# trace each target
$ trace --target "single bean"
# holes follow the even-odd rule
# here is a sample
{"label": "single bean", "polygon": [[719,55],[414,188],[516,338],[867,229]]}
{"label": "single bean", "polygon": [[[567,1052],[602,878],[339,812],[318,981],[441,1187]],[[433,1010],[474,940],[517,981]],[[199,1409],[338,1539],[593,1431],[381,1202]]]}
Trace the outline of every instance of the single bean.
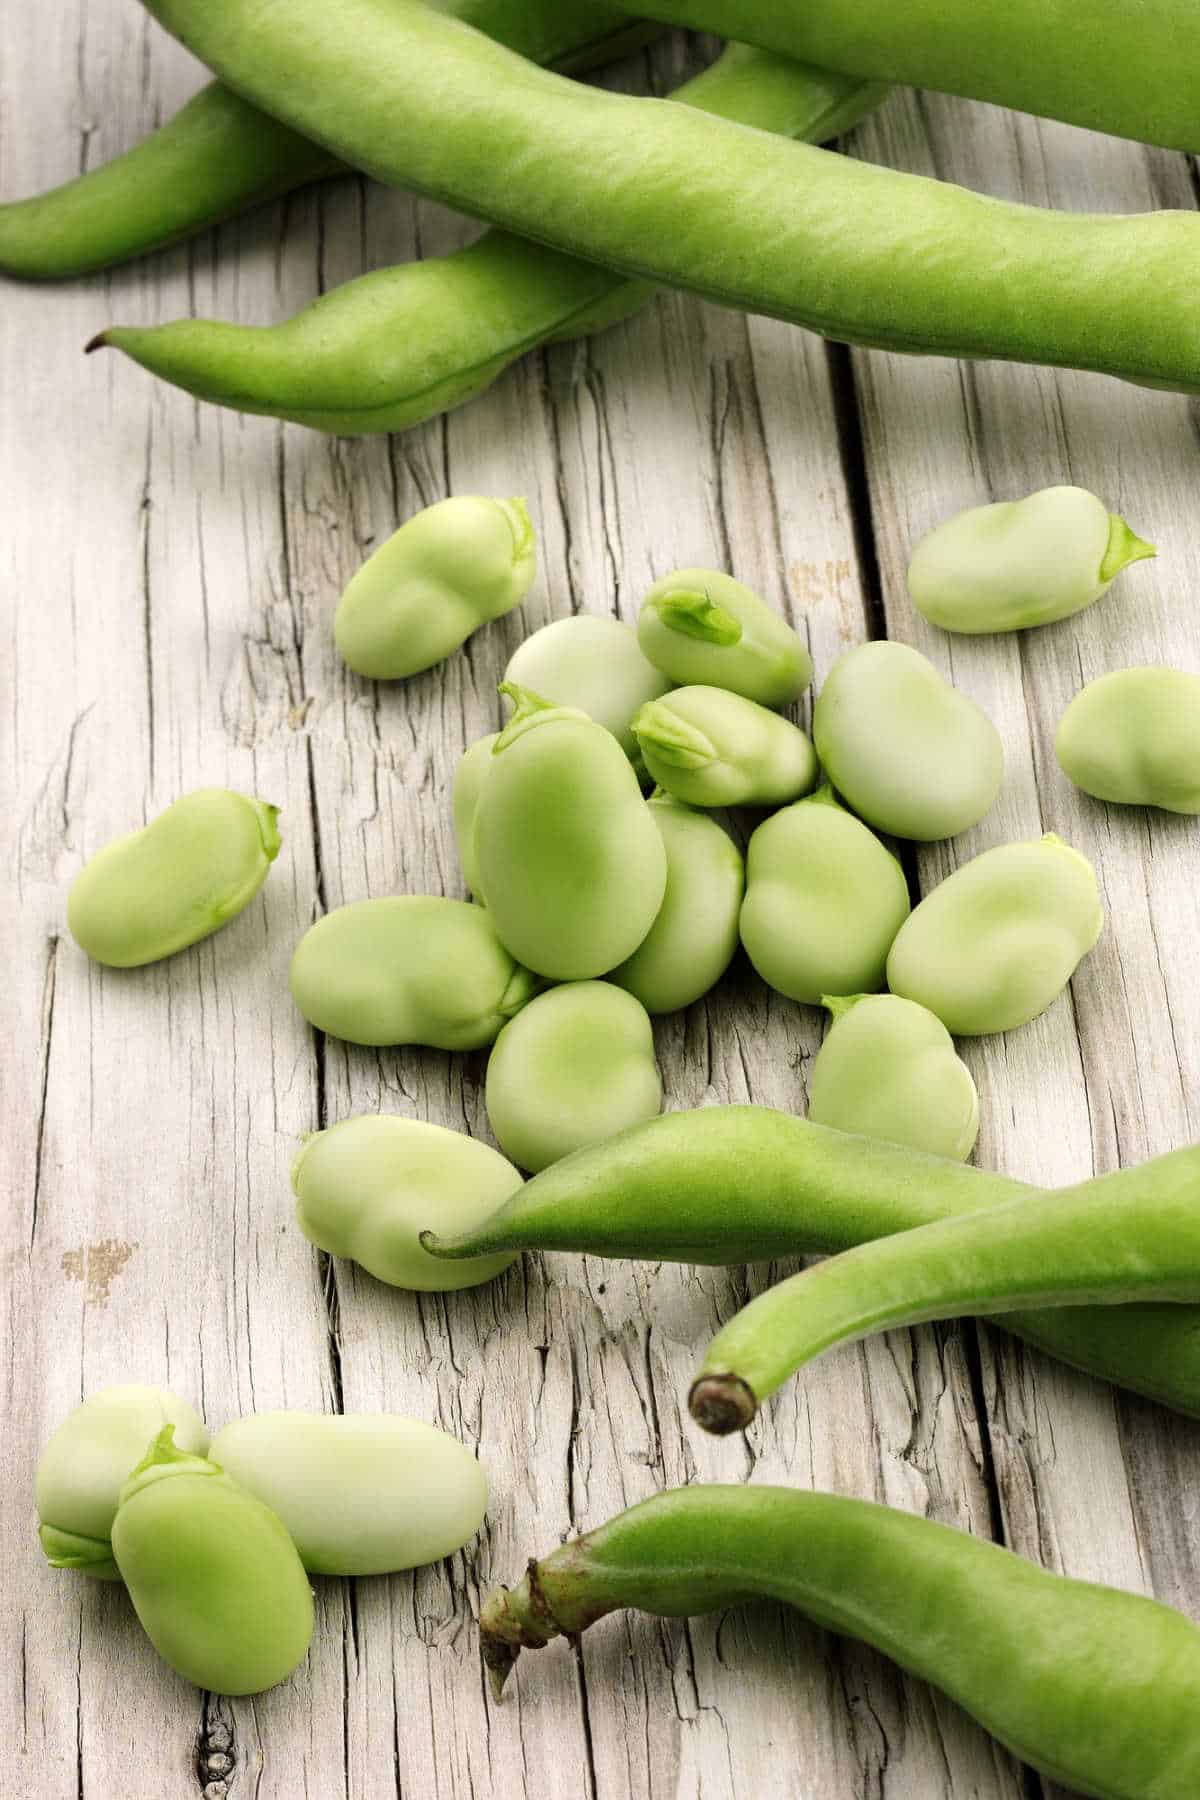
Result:
{"label": "single bean", "polygon": [[[153,373],[205,400],[338,433],[400,431],[484,392],[511,363],[537,345],[597,332],[639,311],[655,293],[652,286],[494,229],[460,252],[370,273],[326,294],[285,323],[262,328],[191,319],[143,327],[115,327],[101,333],[88,347],[115,346]],[[821,142],[849,129],[882,98],[883,88],[731,45],[714,65],[676,91],[675,100],[766,130]]]}
{"label": "single bean", "polygon": [[476,812],[474,851],[478,880],[499,940],[528,967],[553,980],[588,979],[624,961],[645,938],[662,904],[666,882],[666,852],[629,762],[612,735],[577,710],[552,706],[526,690],[501,684],[516,709],[493,747],[491,767]]}
{"label": "single bean", "polygon": [[478,893],[479,885],[474,846],[475,820],[483,785],[491,766],[491,754],[500,733],[490,733],[468,746],[456,766],[452,790],[452,812],[455,838],[461,869],[468,889],[473,895]]}
{"label": "single bean", "polygon": [[832,1022],[809,1075],[808,1116],[814,1122],[846,1132],[884,1139],[941,1157],[964,1161],[973,1150],[979,1129],[978,1095],[969,1070],[956,1054],[951,1037],[937,1017],[918,1004],[886,993],[825,998]]}
{"label": "single bean", "polygon": [[437,1217],[448,1232],[473,1230],[522,1183],[518,1171],[487,1144],[435,1125],[395,1115],[358,1115],[308,1137],[292,1164],[291,1180],[297,1203],[297,1221],[305,1237],[323,1251],[355,1262],[387,1285],[414,1291],[451,1291],[488,1282],[511,1265],[515,1253],[490,1254],[468,1259],[457,1269],[430,1256],[419,1243],[419,1232]]}
{"label": "single bean", "polygon": [[388,1413],[320,1414],[278,1411],[245,1416],[225,1426],[214,1438],[209,1456],[236,1482],[259,1499],[283,1522],[309,1573],[348,1576],[382,1574],[421,1566],[451,1555],[476,1535],[482,1523],[488,1499],[487,1477],[475,1456],[458,1440],[433,1426]]}
{"label": "single bean", "polygon": [[286,1679],[307,1653],[313,1629],[313,1595],[296,1549],[277,1516],[212,1462],[173,1447],[174,1426],[166,1425],[122,1488],[112,1531],[113,1554],[142,1625],[159,1655],[178,1673],[202,1689],[233,1696],[256,1694]]}
{"label": "single bean", "polygon": [[1129,805],[1148,805],[1183,814],[1200,814],[1200,675],[1154,666],[1118,670],[1092,681],[1077,694],[1062,716],[1055,739],[1056,756],[1063,770],[1079,788],[1104,801]]}
{"label": "single bean", "polygon": [[206,788],[182,796],[147,826],[118,839],[90,858],[71,885],[67,906],[67,925],[79,945],[95,960],[111,967],[130,968],[161,960],[211,935],[241,913],[262,887],[280,847],[276,807],[223,789]]}
{"label": "single bean", "polygon": [[508,614],[525,599],[536,573],[536,537],[524,501],[455,496],[428,506],[407,520],[362,566],[342,594],[334,620],[336,645],[343,659],[356,673],[375,679],[399,679],[430,669],[458,649],[479,626]]}
{"label": "single bean", "polygon": [[[832,1252],[1015,1200],[1055,1197],[1007,1177],[864,1136],[854,1136],[760,1106],[742,1104],[671,1113],[566,1158],[513,1192],[502,1205],[457,1238],[426,1230],[421,1240],[432,1256],[456,1259],[533,1249],[707,1265],[733,1265]],[[1063,1361],[1200,1418],[1200,1308],[1165,1303],[1007,1312],[995,1322]],[[1103,1178],[1112,1190],[1154,1187],[1158,1162]]]}
{"label": "single bean", "polygon": [[872,1645],[911,1673],[943,1690],[1014,1754],[1054,1781],[1100,1800],[1190,1800],[1200,1788],[1200,1630],[1182,1614],[1151,1599],[1051,1573],[989,1541],[877,1503],[787,1488],[697,1485],[662,1492],[534,1562],[515,1589],[494,1589],[481,1610],[481,1651],[496,1697],[521,1652],[585,1630],[613,1611],[630,1608],[668,1619],[715,1612],[754,1599],[781,1599],[821,1627]]}
{"label": "single bean", "polygon": [[930,841],[953,836],[982,819],[996,798],[1003,775],[1003,749],[997,729],[974,701],[947,682],[929,660],[907,645],[885,640],[861,644],[836,660],[823,684],[813,709],[813,740],[820,763],[833,786],[869,825],[904,839]]}
{"label": "single bean", "polygon": [[535,999],[500,1033],[489,1057],[484,1095],[489,1122],[502,1152],[521,1168],[537,1172],[582,1146],[606,1139],[623,1128],[659,1114],[663,1096],[649,1017],[640,1002],[620,988],[603,981],[579,981],[555,987]]}
{"label": "single bean", "polygon": [[632,726],[651,778],[677,799],[694,806],[721,807],[734,805],[777,806],[798,798],[812,787],[819,771],[812,745],[800,727],[739,694],[717,687],[697,685],[678,689],[641,707]]}
{"label": "single bean", "polygon": [[892,992],[925,1005],[954,1035],[978,1035],[1011,1029],[1038,1017],[1064,991],[1077,966],[1098,939],[1104,921],[1093,868],[1083,856],[1052,833],[1039,839],[999,846],[970,860],[932,890],[900,928],[887,958],[887,981]]}
{"label": "single bean", "polygon": [[768,707],[784,706],[798,698],[812,678],[812,659],[802,639],[783,619],[750,590],[726,573],[688,568],[660,578],[647,593],[639,613],[638,636],[644,655],[676,685],[708,685],[727,689]]}
{"label": "single bean", "polygon": [[1005,1315],[1013,1310],[1099,1304],[1116,1317],[1124,1302],[1186,1302],[1194,1331],[1200,1292],[1200,1212],[1195,1205],[1200,1149],[1193,1147],[1058,1191],[1026,1193],[968,1216],[949,1218],[858,1247],[782,1282],[751,1302],[712,1341],[692,1389],[691,1411],[704,1428],[722,1434],[745,1426],[759,1404],[789,1376],[823,1351],[878,1331],[976,1312]]}
{"label": "single bean", "polygon": [[754,830],[747,851],[747,889],[740,916],[740,938],[756,970],[771,987],[795,1000],[818,1005],[825,995],[867,992],[882,986],[889,948],[909,913],[908,888],[899,862],[868,828],[838,805],[828,784],[807,800],[779,811]]}
{"label": "single bean", "polygon": [[634,996],[652,1014],[680,1011],[709,991],[726,971],[738,945],[738,920],[745,887],[743,855],[720,825],[706,813],[689,808],[663,792],[651,796],[648,807],[663,840],[667,861],[667,883],[663,901],[651,929],[634,954],[610,973],[608,979]]}
{"label": "single bean", "polygon": [[1100,370],[1150,385],[1195,390],[1200,384],[1200,327],[1189,273],[1200,250],[1200,219],[1186,211],[1091,217],[1017,205],[780,139],[689,108],[586,88],[541,70],[416,0],[296,0],[285,9],[262,0],[146,0],[153,15],[247,98],[384,180],[408,187],[588,260],[690,289],[718,301],[790,319],[843,341],[902,351],[1051,363]]}
{"label": "single bean", "polygon": [[1133,562],[1155,556],[1157,551],[1091,493],[1073,486],[1054,486],[1017,501],[987,504],[961,512],[926,534],[915,547],[908,570],[908,589],[919,611],[932,623],[952,633],[993,634],[1043,625],[1077,614],[1101,597],[1119,572]]}
{"label": "single bean", "polygon": [[524,640],[509,661],[504,673],[504,682],[530,690],[552,703],[580,710],[615,736],[631,760],[638,760],[638,748],[630,724],[641,706],[669,691],[672,684],[643,655],[637,635],[629,625],[609,616],[579,614],[553,621]]}
{"label": "single bean", "polygon": [[433,896],[402,896],[356,902],[331,911],[304,934],[291,958],[290,991],[303,1016],[321,1032],[366,1046],[417,1044],[448,1050],[476,1049],[492,1043],[502,1027],[536,992],[540,983],[511,956],[498,937],[490,914],[477,905]]}
{"label": "single bean", "polygon": [[208,1433],[201,1418],[187,1402],[165,1388],[126,1384],[98,1391],[77,1407],[53,1433],[39,1459],[35,1479],[35,1497],[41,1546],[50,1564],[104,1580],[120,1580],[111,1549],[111,1531],[122,1484],[145,1453],[147,1444],[167,1424],[174,1425],[179,1448],[204,1456],[208,1447]]}

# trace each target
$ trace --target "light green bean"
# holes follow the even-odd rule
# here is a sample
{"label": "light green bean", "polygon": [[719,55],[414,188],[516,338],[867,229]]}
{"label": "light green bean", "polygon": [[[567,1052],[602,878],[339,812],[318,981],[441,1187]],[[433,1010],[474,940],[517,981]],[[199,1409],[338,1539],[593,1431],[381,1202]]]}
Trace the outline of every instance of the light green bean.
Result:
{"label": "light green bean", "polygon": [[692,806],[719,807],[737,805],[778,806],[798,798],[812,787],[819,771],[811,742],[799,727],[757,703],[731,691],[712,686],[697,685],[680,688],[642,707],[632,724],[648,773],[675,798]]}
{"label": "light green bean", "polygon": [[647,661],[633,628],[614,618],[581,613],[552,622],[529,636],[511,657],[504,674],[505,683],[531,691],[554,704],[577,709],[612,733],[633,762],[639,760],[638,746],[630,725],[641,706],[669,691],[672,683]]}
{"label": "light green bean", "polygon": [[678,685],[708,685],[724,688],[769,707],[783,706],[797,699],[812,678],[812,659],[799,634],[749,589],[723,572],[689,568],[664,576],[653,585],[642,602],[637,633],[643,651],[652,664]]}
{"label": "light green bean", "polygon": [[691,809],[664,792],[653,794],[647,806],[663,839],[667,860],[667,886],[662,904],[649,933],[631,957],[611,972],[608,979],[634,996],[652,1015],[680,1011],[707,993],[723,975],[738,947],[738,917],[746,886],[743,855],[720,825],[706,813]]}
{"label": "light green bean", "polygon": [[832,1022],[809,1074],[808,1116],[814,1123],[891,1142],[953,1160],[965,1160],[972,1152],[979,1130],[979,1098],[969,1070],[957,1056],[950,1035],[933,1013],[913,1002],[887,993],[824,998]]}
{"label": "light green bean", "polygon": [[1136,667],[1112,672],[1086,685],[1065,710],[1055,737],[1056,756],[1065,773],[1080,789],[1101,800],[1126,805],[1156,806],[1175,813],[1200,814],[1200,675],[1163,667]]}

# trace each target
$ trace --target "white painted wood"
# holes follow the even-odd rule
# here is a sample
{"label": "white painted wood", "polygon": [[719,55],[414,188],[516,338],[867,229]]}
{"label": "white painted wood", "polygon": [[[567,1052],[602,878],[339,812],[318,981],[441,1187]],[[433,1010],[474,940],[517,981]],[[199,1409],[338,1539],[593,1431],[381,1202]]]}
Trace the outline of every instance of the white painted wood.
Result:
{"label": "white painted wood", "polygon": [[[798,332],[669,297],[607,337],[534,355],[471,409],[393,441],[344,442],[200,408],[115,358],[80,359],[79,345],[108,318],[274,318],[361,269],[463,241],[460,221],[350,179],[114,275],[42,292],[6,284],[0,318],[1,573],[10,641],[3,713],[12,1054],[6,1070],[5,1414],[0,1570],[10,1600],[2,1671],[6,1794],[312,1797],[576,1795],[1018,1800],[1023,1775],[954,1708],[876,1657],[766,1606],[680,1625],[629,1618],[527,1663],[501,1708],[486,1698],[475,1655],[480,1594],[536,1553],[665,1484],[700,1478],[805,1483],[887,1500],[1008,1541],[1072,1572],[1148,1587],[1194,1610],[1196,1431],[967,1326],[893,1335],[828,1359],[780,1393],[743,1446],[700,1438],[681,1410],[689,1372],[710,1330],[774,1275],[533,1258],[489,1288],[443,1298],[406,1296],[315,1256],[293,1226],[287,1169],[299,1133],[358,1110],[395,1110],[486,1135],[481,1058],[316,1045],[287,1000],[286,965],[298,933],[326,906],[386,891],[462,892],[449,823],[448,784],[461,747],[498,721],[494,684],[522,632],[577,609],[632,617],[649,581],[680,563],[727,563],[806,629],[820,674],[874,619],[873,540],[890,630],[937,656],[1002,725],[1011,769],[1000,806],[976,833],[921,860],[928,881],[978,845],[1052,825],[1098,858],[1113,924],[1073,991],[1041,1024],[971,1052],[986,1098],[982,1159],[1036,1179],[1063,1180],[1191,1138],[1197,1102],[1195,859],[1187,823],[1117,817],[1074,796],[1051,762],[1053,722],[1081,674],[1159,653],[1197,667],[1185,538],[1196,455],[1186,403],[1081,378],[832,353]],[[40,1442],[81,1395],[117,1379],[169,1380],[219,1424],[251,1407],[392,1408],[441,1423],[480,1450],[494,1480],[491,1517],[478,1543],[443,1566],[391,1581],[321,1582],[313,1654],[289,1684],[252,1702],[205,1702],[153,1658],[123,1595],[44,1570],[32,1535],[31,1476]],[[902,594],[905,550],[914,533],[959,504],[1063,478],[1093,484],[1164,547],[1083,620],[1027,639],[952,648],[914,620]],[[521,615],[487,628],[441,670],[391,689],[348,677],[331,649],[331,611],[347,575],[402,516],[448,491],[524,493],[540,530],[543,572]],[[281,802],[286,846],[260,900],[221,936],[159,968],[120,975],[91,968],[63,930],[65,887],[87,853],[205,780]],[[84,0],[0,25],[0,192],[44,187],[130,144],[191,91],[197,71],[127,0]],[[1061,204],[1190,204],[1183,161],[969,107],[897,97],[859,141],[866,153]],[[741,1098],[797,1109],[821,1025],[737,968],[714,995],[656,1032],[671,1106]],[[655,53],[655,78],[671,86],[683,65],[678,41]]]}

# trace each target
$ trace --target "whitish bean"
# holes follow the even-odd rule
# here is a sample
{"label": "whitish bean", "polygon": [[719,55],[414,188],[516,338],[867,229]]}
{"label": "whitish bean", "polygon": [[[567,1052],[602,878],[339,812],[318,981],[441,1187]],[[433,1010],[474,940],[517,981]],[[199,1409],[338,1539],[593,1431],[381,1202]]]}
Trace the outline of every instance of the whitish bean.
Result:
{"label": "whitish bean", "polygon": [[646,657],[677,685],[709,685],[726,689],[769,707],[782,706],[796,699],[812,678],[812,659],[800,636],[753,592],[728,574],[700,569],[683,569],[659,579],[646,594],[639,617],[638,638]]}
{"label": "whitish bean", "polygon": [[608,979],[634,996],[653,1015],[681,1010],[708,992],[726,970],[738,945],[738,918],[746,885],[743,855],[720,825],[705,812],[693,810],[666,793],[655,793],[647,805],[662,836],[667,857],[667,885],[662,905],[648,934],[633,955],[611,972]]}
{"label": "whitish bean", "polygon": [[1120,804],[1148,805],[1183,814],[1200,814],[1200,675],[1153,665],[1119,670],[1101,677],[1085,686],[1066,709],[1056,733],[1055,750],[1062,769],[1078,787],[1099,799]]}
{"label": "whitish bean", "polygon": [[956,1054],[952,1039],[940,1021],[924,1007],[888,993],[825,998],[832,1022],[810,1071],[808,1117],[820,1125],[901,1144],[943,1157],[964,1161],[974,1148],[979,1126],[978,1096],[970,1072]]}
{"label": "whitish bean", "polygon": [[646,659],[633,628],[615,618],[581,614],[551,622],[525,639],[509,661],[504,682],[527,689],[554,704],[578,709],[613,734],[631,759],[637,760],[639,750],[630,725],[641,705],[669,691],[673,683]]}
{"label": "whitish bean", "polygon": [[655,782],[681,801],[694,806],[717,807],[736,805],[777,806],[798,798],[812,787],[819,771],[811,742],[798,726],[741,695],[713,686],[685,686],[641,708],[633,724],[647,769]]}

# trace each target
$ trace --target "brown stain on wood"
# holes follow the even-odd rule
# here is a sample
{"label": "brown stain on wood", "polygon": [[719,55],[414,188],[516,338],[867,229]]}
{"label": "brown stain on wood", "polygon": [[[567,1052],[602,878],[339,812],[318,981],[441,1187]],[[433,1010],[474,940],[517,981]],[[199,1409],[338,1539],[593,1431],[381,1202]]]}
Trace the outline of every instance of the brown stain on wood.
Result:
{"label": "brown stain on wood", "polygon": [[62,1267],[66,1279],[85,1283],[86,1301],[103,1306],[108,1303],[112,1284],[139,1245],[114,1239],[106,1239],[91,1245],[63,1252]]}

